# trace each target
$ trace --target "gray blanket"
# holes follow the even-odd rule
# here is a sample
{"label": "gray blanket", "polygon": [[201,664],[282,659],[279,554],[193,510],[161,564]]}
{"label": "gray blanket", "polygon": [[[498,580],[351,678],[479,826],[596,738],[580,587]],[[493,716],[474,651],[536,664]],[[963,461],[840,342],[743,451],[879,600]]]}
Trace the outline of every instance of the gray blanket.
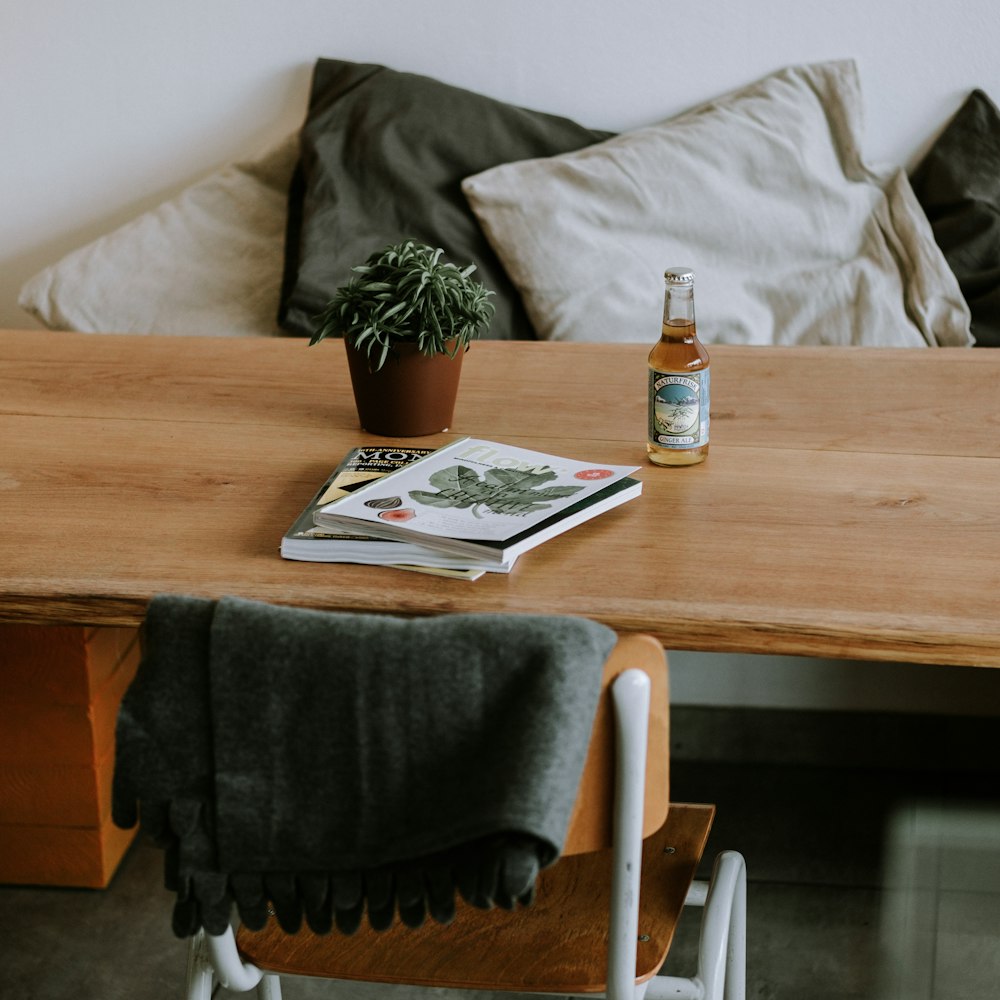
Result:
{"label": "gray blanket", "polygon": [[295,932],[304,918],[316,932],[356,930],[365,911],[375,928],[390,926],[396,914],[414,926],[428,915],[444,923],[454,915],[456,891],[476,906],[529,902],[538,871],[559,856],[578,785],[600,689],[601,668],[616,638],[611,630],[582,618],[541,616],[457,615],[411,620],[379,615],[333,614],[225,598],[218,602],[166,594],[151,601],[146,621],[144,659],[119,711],[113,798],[113,821],[127,829],[138,821],[166,851],[166,885],[175,891],[174,932],[185,937],[203,926],[213,934],[224,931],[234,902],[248,927],[262,927],[271,906],[285,931]]}

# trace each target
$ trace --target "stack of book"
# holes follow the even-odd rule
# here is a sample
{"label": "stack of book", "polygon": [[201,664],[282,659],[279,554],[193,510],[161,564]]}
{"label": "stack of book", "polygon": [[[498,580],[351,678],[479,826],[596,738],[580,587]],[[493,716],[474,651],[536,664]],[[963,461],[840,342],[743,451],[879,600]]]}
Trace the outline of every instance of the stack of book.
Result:
{"label": "stack of book", "polygon": [[641,482],[631,476],[639,467],[604,465],[558,457],[495,442],[465,437],[437,449],[404,446],[358,447],[347,454],[281,540],[281,556],[290,559],[320,562],[350,562],[383,565],[472,579],[486,572],[509,573],[519,556],[535,546],[641,494]]}

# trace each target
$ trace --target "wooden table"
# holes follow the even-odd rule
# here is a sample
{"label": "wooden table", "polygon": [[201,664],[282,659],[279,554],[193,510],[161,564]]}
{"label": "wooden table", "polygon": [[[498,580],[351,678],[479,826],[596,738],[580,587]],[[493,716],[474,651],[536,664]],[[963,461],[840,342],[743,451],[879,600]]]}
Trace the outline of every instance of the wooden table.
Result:
{"label": "wooden table", "polygon": [[9,332],[0,335],[0,622],[135,625],[154,593],[232,594],[317,608],[417,614],[464,611],[577,613],[622,630],[652,632],[669,648],[777,653],[1000,667],[1000,350],[714,347],[711,455],[703,466],[661,470],[644,461],[646,346],[479,342],[468,354],[452,431],[589,460],[642,465],[643,496],[526,554],[509,577],[492,574],[472,583],[364,566],[302,564],[278,558],[279,538],[344,452],[354,444],[385,441],[359,431],[341,345],[288,339],[247,340]]}
{"label": "wooden table", "polygon": [[132,835],[113,826],[109,813],[115,710],[138,661],[134,629],[155,592],[243,596],[310,607],[418,615],[462,611],[557,612],[588,615],[622,631],[647,631],[673,649],[767,652],[1000,667],[1000,351],[714,347],[712,446],[707,464],[687,469],[659,469],[644,461],[646,345],[476,344],[466,358],[453,431],[588,460],[642,465],[643,496],[524,555],[510,576],[488,575],[472,583],[374,567],[286,562],[277,555],[280,537],[347,449],[360,443],[385,443],[359,431],[342,348],[289,339],[240,340],[0,332],[0,624],[0,862],[0,881],[106,886]]}

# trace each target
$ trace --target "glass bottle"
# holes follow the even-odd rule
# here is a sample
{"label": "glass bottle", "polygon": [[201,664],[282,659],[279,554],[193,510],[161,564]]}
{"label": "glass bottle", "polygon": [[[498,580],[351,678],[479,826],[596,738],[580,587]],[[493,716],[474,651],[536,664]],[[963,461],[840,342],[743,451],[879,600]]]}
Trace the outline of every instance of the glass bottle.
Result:
{"label": "glass bottle", "polygon": [[660,466],[685,466],[705,461],[709,446],[710,363],[708,353],[697,337],[694,302],[694,272],[686,267],[673,267],[666,270],[664,276],[666,283],[661,337],[648,356],[648,415],[647,451],[650,461]]}

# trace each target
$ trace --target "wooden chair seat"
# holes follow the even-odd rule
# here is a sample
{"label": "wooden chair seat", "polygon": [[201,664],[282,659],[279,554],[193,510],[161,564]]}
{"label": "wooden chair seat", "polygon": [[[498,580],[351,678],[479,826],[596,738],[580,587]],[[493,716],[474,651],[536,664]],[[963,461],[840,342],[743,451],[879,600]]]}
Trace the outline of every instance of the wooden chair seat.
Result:
{"label": "wooden chair seat", "polygon": [[[282,931],[273,918],[261,932],[239,929],[236,942],[243,959],[269,971],[327,978],[477,989],[566,993],[604,992],[607,984],[607,944],[611,850],[567,856],[541,874],[534,905],[511,912],[499,909],[484,911],[462,904],[454,922],[445,927],[429,921],[417,931],[398,924],[387,931],[375,932],[366,923],[353,935],[316,935],[304,928],[293,936]],[[705,846],[714,813],[713,806],[671,804],[666,823],[643,843],[637,981],[644,982],[655,974],[667,955],[683,904]]]}

